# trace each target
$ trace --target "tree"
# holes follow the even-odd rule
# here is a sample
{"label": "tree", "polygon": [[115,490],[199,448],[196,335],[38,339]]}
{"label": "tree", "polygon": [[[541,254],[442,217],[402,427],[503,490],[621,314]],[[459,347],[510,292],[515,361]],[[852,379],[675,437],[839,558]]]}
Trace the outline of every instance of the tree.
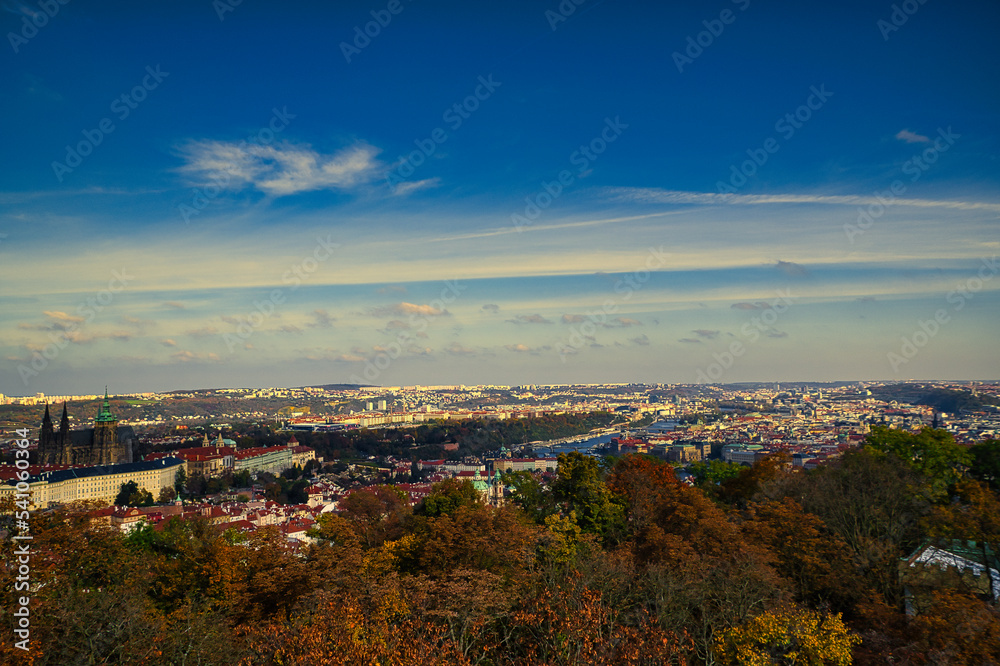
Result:
{"label": "tree", "polygon": [[231,483],[234,488],[246,488],[251,486],[252,480],[250,471],[245,469],[233,473]]}
{"label": "tree", "polygon": [[982,481],[988,483],[993,490],[1000,490],[1000,440],[994,439],[988,439],[974,446],[969,450],[972,460],[970,475]]}
{"label": "tree", "polygon": [[855,601],[866,596],[863,581],[857,580],[848,558],[843,557],[850,547],[836,534],[831,532],[819,517],[805,512],[797,501],[790,497],[779,501],[768,501],[752,504],[746,512],[747,519],[742,526],[742,530],[749,540],[765,547],[776,557],[775,567],[779,574],[792,584],[797,600],[804,603],[830,605],[836,610],[849,610]]}
{"label": "tree", "polygon": [[760,459],[755,461],[752,466],[743,468],[735,477],[727,479],[721,483],[719,495],[726,501],[742,507],[763,494],[767,494],[767,489],[772,485],[778,484],[781,480],[789,478],[786,469],[790,462],[790,456],[784,452],[778,452],[767,455]]}
{"label": "tree", "polygon": [[723,664],[735,664],[750,666],[765,666],[773,664],[820,666],[824,665],[847,666],[852,663],[852,647],[861,642],[861,638],[850,632],[842,622],[840,614],[829,615],[815,611],[792,608],[786,608],[762,613],[744,625],[727,630],[717,640],[717,657]]}
{"label": "tree", "polygon": [[700,491],[677,482],[670,464],[645,456],[628,455],[618,461],[608,477],[608,486],[626,509],[629,530],[633,536],[636,556],[640,562],[665,561],[679,562],[695,556],[725,557],[737,553],[745,547],[738,531],[721,510]]}
{"label": "tree", "polygon": [[165,487],[161,489],[157,499],[157,502],[162,504],[172,502],[176,497],[176,491],[171,487]]}
{"label": "tree", "polygon": [[362,547],[370,549],[399,538],[403,532],[403,520],[405,515],[409,513],[408,497],[399,489],[389,486],[375,486],[355,490],[339,502],[339,515],[347,520]]}
{"label": "tree", "polygon": [[432,517],[452,514],[462,506],[471,507],[483,504],[479,493],[470,481],[450,478],[433,485],[431,491],[413,511],[417,515]]}
{"label": "tree", "polygon": [[848,451],[838,458],[798,479],[799,485],[795,493],[805,510],[820,517],[831,530],[842,538],[849,548],[857,569],[890,604],[898,602],[897,560],[918,544],[920,540],[918,521],[930,508],[922,490],[924,478],[893,454],[882,454],[866,446],[862,449]]}
{"label": "tree", "polygon": [[114,502],[115,506],[131,506],[135,507],[146,506],[150,506],[154,503],[152,495],[148,490],[140,488],[135,481],[129,481],[126,483],[122,483]]}
{"label": "tree", "polygon": [[974,479],[967,478],[958,482],[955,487],[955,496],[950,504],[934,506],[924,525],[928,535],[937,538],[983,541],[993,544],[994,549],[1000,542],[1000,499],[987,485]]}
{"label": "tree", "polygon": [[175,477],[174,488],[178,495],[182,493],[186,490],[187,482],[187,477],[184,465],[179,467]]}
{"label": "tree", "polygon": [[696,484],[700,485],[704,484],[717,485],[729,479],[737,477],[744,468],[743,466],[738,463],[726,462],[721,460],[713,459],[712,460],[698,461],[691,464],[687,469],[694,477]]}
{"label": "tree", "polygon": [[552,493],[556,502],[561,505],[564,515],[574,513],[578,524],[584,532],[594,534],[607,543],[612,543],[620,539],[624,530],[624,505],[614,497],[602,479],[602,471],[597,459],[575,451],[567,454],[559,454],[558,459],[557,477],[552,486]]}
{"label": "tree", "polygon": [[511,486],[513,490],[510,500],[514,505],[520,507],[522,511],[538,524],[544,524],[547,518],[558,511],[553,494],[545,485],[535,473],[526,471],[507,472],[503,478],[505,485]]}
{"label": "tree", "polygon": [[867,448],[886,454],[890,453],[901,459],[926,478],[933,497],[943,497],[948,488],[956,482],[972,462],[969,451],[956,443],[949,432],[925,427],[916,435],[903,431],[893,430],[880,426],[875,426],[867,438]]}
{"label": "tree", "polygon": [[208,481],[201,473],[196,473],[186,478],[185,487],[187,493],[194,496],[202,496],[207,493]]}

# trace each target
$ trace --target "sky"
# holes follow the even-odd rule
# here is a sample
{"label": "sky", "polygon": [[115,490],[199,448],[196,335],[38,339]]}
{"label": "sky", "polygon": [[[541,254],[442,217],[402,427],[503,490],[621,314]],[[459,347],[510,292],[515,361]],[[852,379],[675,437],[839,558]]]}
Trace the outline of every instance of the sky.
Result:
{"label": "sky", "polygon": [[399,385],[998,379],[997,331],[1000,315],[999,41],[994,38],[1000,7],[996,2],[765,2],[754,0],[659,3],[622,0],[480,3],[413,0],[281,3],[258,0],[39,3],[2,0],[0,76],[0,394],[17,395],[117,392],[344,383]]}

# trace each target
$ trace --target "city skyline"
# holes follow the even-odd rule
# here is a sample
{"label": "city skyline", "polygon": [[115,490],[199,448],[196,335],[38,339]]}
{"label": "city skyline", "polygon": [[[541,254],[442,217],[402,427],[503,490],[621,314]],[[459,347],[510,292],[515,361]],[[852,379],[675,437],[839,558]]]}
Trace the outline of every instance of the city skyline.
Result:
{"label": "city skyline", "polygon": [[997,44],[990,34],[1000,9],[987,3],[853,3],[824,7],[768,6],[745,0],[660,8],[637,2],[509,3],[500,8],[401,1],[282,6],[222,2],[89,6],[7,3],[1,17],[6,160],[0,166],[0,394],[91,393],[108,383],[119,393],[204,387],[339,384],[414,385],[996,379],[1000,370],[994,332],[1000,320],[998,286]]}

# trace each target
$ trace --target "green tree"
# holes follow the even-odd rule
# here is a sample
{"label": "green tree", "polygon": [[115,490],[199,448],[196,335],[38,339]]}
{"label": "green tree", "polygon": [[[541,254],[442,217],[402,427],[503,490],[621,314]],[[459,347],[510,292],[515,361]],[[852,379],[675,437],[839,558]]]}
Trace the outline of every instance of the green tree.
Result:
{"label": "green tree", "polygon": [[726,462],[721,460],[713,459],[712,460],[700,461],[691,464],[687,469],[694,477],[696,484],[700,485],[705,484],[717,485],[729,479],[737,477],[744,468],[738,463]]}
{"label": "green tree", "polygon": [[184,464],[179,467],[175,477],[174,486],[175,492],[179,495],[186,490],[187,481],[187,477]]}
{"label": "green tree", "polygon": [[453,514],[457,509],[463,506],[473,507],[483,504],[479,493],[470,481],[450,478],[433,485],[430,494],[414,509],[414,513],[421,516],[434,517]]}
{"label": "green tree", "polygon": [[562,507],[564,515],[575,514],[577,523],[584,532],[596,535],[609,544],[618,541],[625,532],[625,515],[623,502],[614,496],[603,480],[603,471],[598,459],[575,451],[567,454],[559,454],[558,461],[557,477],[552,486],[552,493],[555,500]]}
{"label": "green tree", "polygon": [[960,479],[964,471],[973,462],[968,450],[956,443],[949,432],[924,427],[918,435],[876,425],[867,438],[867,447],[884,454],[889,452],[907,463],[927,479],[933,496],[939,498],[945,496],[947,489]]}
{"label": "green tree", "polygon": [[114,502],[115,506],[131,506],[135,507],[146,506],[151,506],[154,502],[152,495],[148,490],[141,489],[135,481],[129,481],[126,483],[122,483]]}
{"label": "green tree", "polygon": [[995,490],[1000,490],[1000,440],[994,439],[988,439],[971,447],[970,452],[972,460],[970,474],[981,481],[985,482]]}
{"label": "green tree", "polygon": [[516,505],[538,524],[545,524],[547,518],[558,512],[553,493],[544,484],[535,473],[527,471],[508,472],[503,477],[504,484],[513,487],[511,502]]}

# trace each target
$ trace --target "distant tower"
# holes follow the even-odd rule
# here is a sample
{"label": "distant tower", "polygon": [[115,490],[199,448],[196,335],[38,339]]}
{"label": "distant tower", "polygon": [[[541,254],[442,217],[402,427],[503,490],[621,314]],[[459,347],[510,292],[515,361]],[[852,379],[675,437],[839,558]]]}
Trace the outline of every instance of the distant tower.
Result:
{"label": "distant tower", "polygon": [[55,462],[62,464],[68,464],[71,460],[73,456],[72,447],[72,440],[69,423],[66,402],[64,402],[63,414],[62,414],[59,433],[57,441],[59,445],[59,453],[58,458]]}
{"label": "distant tower", "polygon": [[118,422],[110,410],[110,404],[106,388],[105,398],[94,423],[93,447],[91,464],[103,465],[121,462],[123,458],[118,450],[120,447],[117,428]]}
{"label": "distant tower", "polygon": [[57,451],[55,450],[56,446],[56,441],[48,404],[46,405],[39,437],[39,464],[51,464],[56,462]]}

